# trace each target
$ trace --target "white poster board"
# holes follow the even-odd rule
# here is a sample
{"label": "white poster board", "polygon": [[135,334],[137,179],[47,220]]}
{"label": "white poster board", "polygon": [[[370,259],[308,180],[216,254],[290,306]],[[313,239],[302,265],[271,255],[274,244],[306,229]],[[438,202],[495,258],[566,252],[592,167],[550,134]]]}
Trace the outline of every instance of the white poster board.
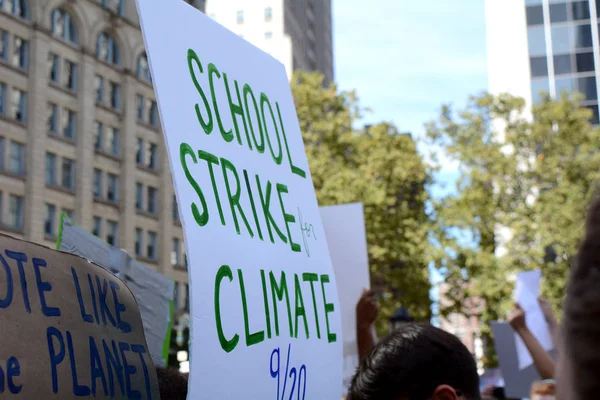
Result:
{"label": "white poster board", "polygon": [[[540,270],[523,271],[518,274],[514,294],[514,300],[521,306],[525,313],[525,317],[527,326],[540,343],[544,350],[549,351],[553,348],[553,344],[549,326],[544,316],[540,305],[538,299],[540,292],[541,274]],[[517,333],[514,333],[517,353],[519,370],[522,370],[533,364],[533,360],[523,341]]]}
{"label": "white poster board", "polygon": [[181,215],[189,261],[192,332],[189,397],[195,399],[339,399],[341,395],[342,341],[341,317],[335,280],[287,76],[283,65],[182,1],[146,0],[138,0],[137,5],[157,98]]}
{"label": "white poster board", "polygon": [[321,215],[332,262],[336,277],[342,317],[343,347],[343,394],[345,395],[358,366],[358,353],[356,331],[356,306],[364,290],[370,287],[368,256],[362,203],[349,204],[321,207]]}

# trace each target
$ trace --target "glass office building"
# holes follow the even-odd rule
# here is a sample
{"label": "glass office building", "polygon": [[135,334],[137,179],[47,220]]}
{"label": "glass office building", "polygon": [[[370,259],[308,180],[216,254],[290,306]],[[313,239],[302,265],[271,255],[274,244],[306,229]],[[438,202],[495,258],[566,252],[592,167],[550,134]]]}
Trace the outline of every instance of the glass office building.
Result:
{"label": "glass office building", "polygon": [[600,65],[599,28],[600,0],[580,0],[576,1],[558,0],[486,0],[486,22],[490,92],[507,91],[525,98],[531,105],[539,101],[541,92],[548,92],[553,98],[560,97],[563,92],[579,91],[584,95],[583,105],[593,111],[593,122],[598,124],[598,69]]}

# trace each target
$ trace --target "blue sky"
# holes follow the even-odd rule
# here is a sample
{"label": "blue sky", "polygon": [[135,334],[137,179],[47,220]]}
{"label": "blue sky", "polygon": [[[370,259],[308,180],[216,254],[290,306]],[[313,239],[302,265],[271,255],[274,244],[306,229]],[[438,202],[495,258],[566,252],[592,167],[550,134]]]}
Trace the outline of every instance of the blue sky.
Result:
{"label": "blue sky", "polygon": [[[463,106],[469,95],[476,94],[487,88],[485,38],[484,1],[480,0],[380,0],[369,2],[362,0],[333,0],[335,79],[341,90],[356,90],[362,106],[370,108],[372,112],[365,116],[364,124],[391,120],[400,130],[413,132],[413,138],[424,135],[424,123],[437,117],[441,104],[449,103],[457,107]],[[451,189],[458,175],[455,165],[447,164],[438,176],[439,181],[447,183],[445,188],[439,184],[431,189],[433,196],[440,196]],[[434,284],[442,278],[435,270],[431,270],[430,279]],[[431,295],[437,301],[437,293],[433,288]]]}
{"label": "blue sky", "polygon": [[[436,117],[442,104],[449,103],[461,107],[469,95],[479,93],[487,88],[485,41],[484,0],[462,0],[458,1],[438,0],[417,1],[413,0],[380,0],[369,2],[362,0],[333,0],[335,79],[342,90],[356,90],[362,106],[370,108],[372,112],[366,115],[364,123],[391,121],[404,131],[411,131],[416,138],[424,134],[423,124]],[[443,181],[453,182],[457,175],[455,166],[447,165],[440,177]],[[434,194],[439,194],[443,188],[434,188]]]}

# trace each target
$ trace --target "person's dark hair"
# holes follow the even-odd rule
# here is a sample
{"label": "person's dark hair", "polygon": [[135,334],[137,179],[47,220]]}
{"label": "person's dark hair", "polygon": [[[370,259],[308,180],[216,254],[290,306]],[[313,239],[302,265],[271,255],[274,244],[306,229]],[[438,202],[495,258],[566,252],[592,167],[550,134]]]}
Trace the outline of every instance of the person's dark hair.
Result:
{"label": "person's dark hair", "polygon": [[480,399],[479,388],[479,378],[475,361],[469,351],[455,336],[428,324],[412,324],[401,328],[388,336],[375,346],[361,363],[352,381],[348,396],[348,400],[396,400],[400,398],[411,400],[424,400],[431,396],[439,385],[448,385],[463,394],[468,399]]}
{"label": "person's dark hair", "polygon": [[186,400],[188,389],[188,381],[187,376],[183,374],[178,370],[174,368],[168,368],[158,367],[156,369],[161,400]]}
{"label": "person's dark hair", "polygon": [[600,369],[600,314],[600,198],[597,198],[590,207],[588,214],[586,234],[570,274],[564,305],[564,358],[570,361],[566,366],[569,370],[561,372],[568,375],[572,392],[570,394],[573,400],[597,398],[600,388],[600,382],[597,377]]}

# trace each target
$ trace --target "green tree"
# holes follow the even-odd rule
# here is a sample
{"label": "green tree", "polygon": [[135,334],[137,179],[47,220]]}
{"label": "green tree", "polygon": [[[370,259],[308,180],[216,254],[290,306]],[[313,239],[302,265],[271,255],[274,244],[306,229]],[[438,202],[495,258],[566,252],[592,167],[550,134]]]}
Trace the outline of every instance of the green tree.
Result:
{"label": "green tree", "polygon": [[[553,101],[547,97],[528,115],[524,100],[506,95],[495,96],[485,94],[471,99],[464,111],[455,114],[449,106],[443,107],[439,119],[428,125],[428,144],[441,149],[451,161],[458,163],[460,175],[455,192],[435,202],[433,217],[435,224],[432,234],[436,246],[432,258],[449,288],[449,305],[441,310],[442,315],[456,311],[481,317],[484,342],[490,344],[489,322],[503,318],[510,306],[515,273],[525,270],[541,268],[543,275],[542,294],[549,298],[559,312],[563,296],[567,272],[583,233],[583,223],[587,205],[597,190],[600,167],[600,132],[589,124],[590,111],[579,106],[581,97],[564,95],[560,100]],[[492,345],[486,346],[488,366],[496,362]],[[479,307],[465,307],[467,298],[479,299]]]}
{"label": "green tree", "polygon": [[377,328],[382,333],[386,330],[388,318],[398,306],[405,305],[417,320],[430,320],[429,282],[426,256],[428,243],[427,238],[428,227],[424,204],[428,197],[424,187],[429,178],[428,170],[410,135],[400,133],[393,124],[383,123],[358,129],[354,128],[361,112],[355,93],[339,92],[335,85],[323,87],[323,77],[317,74],[298,73],[292,81],[292,90],[319,205],[328,205],[361,202],[364,207],[368,249],[372,284],[383,288],[386,292],[382,297],[382,310]]}

